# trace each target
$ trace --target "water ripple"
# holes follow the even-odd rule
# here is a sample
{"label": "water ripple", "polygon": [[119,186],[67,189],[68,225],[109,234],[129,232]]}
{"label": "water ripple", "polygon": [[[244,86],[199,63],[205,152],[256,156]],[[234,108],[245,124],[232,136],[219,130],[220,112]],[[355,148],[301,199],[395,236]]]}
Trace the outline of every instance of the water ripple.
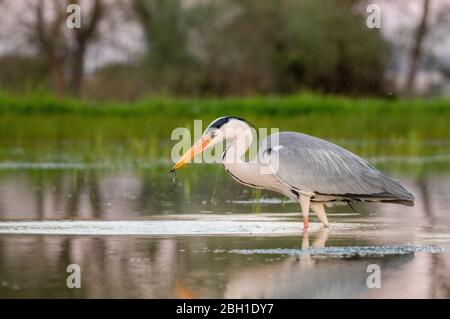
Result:
{"label": "water ripple", "polygon": [[249,255],[258,254],[274,254],[279,255],[302,256],[313,255],[335,257],[350,257],[357,256],[361,257],[374,256],[399,255],[404,255],[421,252],[426,253],[442,253],[448,251],[445,249],[435,245],[430,245],[420,246],[412,244],[407,245],[395,246],[361,246],[339,247],[314,247],[306,249],[289,249],[285,248],[265,249],[237,249],[228,251],[229,253]]}

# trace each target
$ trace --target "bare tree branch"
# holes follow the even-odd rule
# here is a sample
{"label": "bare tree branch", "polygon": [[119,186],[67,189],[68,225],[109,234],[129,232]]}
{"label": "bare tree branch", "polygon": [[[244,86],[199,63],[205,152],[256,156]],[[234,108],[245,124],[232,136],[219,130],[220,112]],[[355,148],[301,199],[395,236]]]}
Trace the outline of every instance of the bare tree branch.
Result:
{"label": "bare tree branch", "polygon": [[406,95],[410,96],[414,88],[414,84],[416,76],[418,64],[420,60],[422,51],[422,45],[427,33],[427,25],[428,21],[429,13],[430,0],[423,0],[423,9],[421,19],[416,32],[414,46],[411,52],[410,65],[407,77],[407,80],[405,90]]}

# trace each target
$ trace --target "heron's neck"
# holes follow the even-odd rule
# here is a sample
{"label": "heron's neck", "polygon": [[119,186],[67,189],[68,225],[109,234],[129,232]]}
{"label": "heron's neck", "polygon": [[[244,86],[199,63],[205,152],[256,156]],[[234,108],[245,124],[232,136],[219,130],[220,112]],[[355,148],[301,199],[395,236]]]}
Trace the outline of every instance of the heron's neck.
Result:
{"label": "heron's neck", "polygon": [[239,131],[239,134],[235,134],[230,143],[227,147],[223,155],[224,164],[240,163],[244,162],[243,156],[253,144],[253,137],[251,128],[245,124],[245,126],[241,127]]}
{"label": "heron's neck", "polygon": [[[253,137],[251,128],[247,126],[244,134],[235,134],[223,155],[223,163],[226,170],[231,176],[239,182],[245,185],[255,187],[262,187],[261,174],[260,164],[258,160],[256,145],[253,145]],[[253,157],[250,151],[249,161],[245,161],[243,157],[248,150],[248,149],[253,146],[252,150],[255,154]]]}

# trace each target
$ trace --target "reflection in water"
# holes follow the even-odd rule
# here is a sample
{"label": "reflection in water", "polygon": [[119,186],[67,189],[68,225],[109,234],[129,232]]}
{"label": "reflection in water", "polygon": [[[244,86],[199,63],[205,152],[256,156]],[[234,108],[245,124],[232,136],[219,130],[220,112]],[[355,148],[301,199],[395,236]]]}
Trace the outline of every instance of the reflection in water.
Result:
{"label": "reflection in water", "polygon": [[[117,219],[127,220],[152,215],[218,212],[217,213],[299,212],[298,204],[284,199],[277,194],[268,192],[257,193],[235,182],[218,167],[203,167],[179,177],[175,186],[165,168],[140,171],[66,170],[27,170],[23,171],[7,170],[0,171],[0,219],[6,220],[19,219],[58,219],[62,218]],[[356,205],[357,212],[363,216],[378,214],[395,219],[400,215],[406,218],[426,219],[430,224],[438,224],[447,220],[447,204],[449,197],[447,190],[450,186],[450,179],[449,175],[431,176],[424,175],[416,182],[403,178],[409,188],[413,190],[417,198],[415,208],[405,208],[395,205]],[[345,207],[335,207],[329,213],[352,213]]]}
{"label": "reflection in water", "polygon": [[[352,258],[327,258],[323,256],[244,255],[230,254],[229,251],[241,246],[250,249],[267,249],[279,247],[306,248],[308,240],[314,246],[350,244],[346,239],[331,239],[326,242],[327,229],[300,240],[296,237],[267,238],[175,237],[171,238],[121,237],[108,236],[98,237],[0,236],[0,297],[103,297],[189,298],[224,297],[228,298],[253,297],[277,298],[382,297],[448,297],[450,292],[449,279],[450,254],[415,254],[384,257]],[[66,266],[72,263],[80,265],[82,272],[82,289],[66,289],[65,282],[67,277]],[[378,263],[382,270],[382,288],[375,290],[366,288],[367,264]],[[352,241],[357,244],[364,244],[359,241]],[[441,283],[436,283],[437,276]]]}
{"label": "reflection in water", "polygon": [[[254,269],[238,272],[231,278],[224,296],[230,298],[356,298],[368,289],[366,282],[368,273],[366,272],[367,266],[372,263],[378,264],[383,270],[384,281],[388,280],[391,270],[409,262],[414,256],[406,255],[392,256],[388,258],[357,260],[350,262],[343,260],[333,261],[315,258],[309,255],[301,255],[296,258],[290,257],[279,263],[268,266],[259,266]],[[311,247],[324,247],[328,236],[329,229],[324,229],[318,233]],[[302,249],[309,249],[309,237],[307,232],[303,234]]]}
{"label": "reflection in water", "polygon": [[[450,297],[450,256],[449,252],[348,258],[317,255],[290,256],[285,254],[238,254],[229,252],[239,249],[256,250],[297,249],[311,247],[337,247],[403,245],[411,243],[450,247],[449,223],[450,217],[448,210],[450,179],[448,175],[442,174],[438,176],[424,175],[416,181],[406,178],[401,178],[417,196],[416,205],[411,208],[394,205],[356,205],[357,215],[344,206],[330,209],[330,222],[337,224],[356,225],[350,229],[333,228],[298,236],[261,237],[177,236],[152,237],[146,236],[65,236],[43,235],[0,235],[0,297],[142,297],[151,298],[276,297],[303,298],[322,297],[405,297],[446,298]],[[207,218],[231,213],[240,218],[253,212],[261,221],[269,215],[282,221],[295,215],[290,214],[299,210],[298,204],[283,200],[275,194],[264,192],[260,195],[236,183],[221,171],[221,167],[205,166],[180,175],[174,186],[166,168],[145,170],[117,171],[96,169],[52,170],[0,170],[0,221],[11,220],[87,219],[92,220],[146,220],[156,217],[192,214],[203,215]],[[82,272],[82,288],[70,290],[66,286],[66,266],[72,263],[80,265]],[[382,289],[370,289],[366,288],[367,264],[378,263],[382,269]]]}

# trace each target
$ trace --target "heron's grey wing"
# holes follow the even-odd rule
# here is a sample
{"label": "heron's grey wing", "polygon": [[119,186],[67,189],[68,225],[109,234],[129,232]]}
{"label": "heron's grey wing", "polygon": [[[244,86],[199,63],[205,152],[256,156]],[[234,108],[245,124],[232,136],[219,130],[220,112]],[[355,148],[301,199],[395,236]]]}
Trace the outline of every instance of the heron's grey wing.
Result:
{"label": "heron's grey wing", "polygon": [[412,201],[415,197],[403,187],[400,182],[393,178],[385,175],[363,159],[339,146],[329,142],[309,135],[292,132],[281,132],[270,136],[265,140],[261,142],[260,155],[270,159],[274,175],[287,185],[302,191],[333,195],[370,195]]}

